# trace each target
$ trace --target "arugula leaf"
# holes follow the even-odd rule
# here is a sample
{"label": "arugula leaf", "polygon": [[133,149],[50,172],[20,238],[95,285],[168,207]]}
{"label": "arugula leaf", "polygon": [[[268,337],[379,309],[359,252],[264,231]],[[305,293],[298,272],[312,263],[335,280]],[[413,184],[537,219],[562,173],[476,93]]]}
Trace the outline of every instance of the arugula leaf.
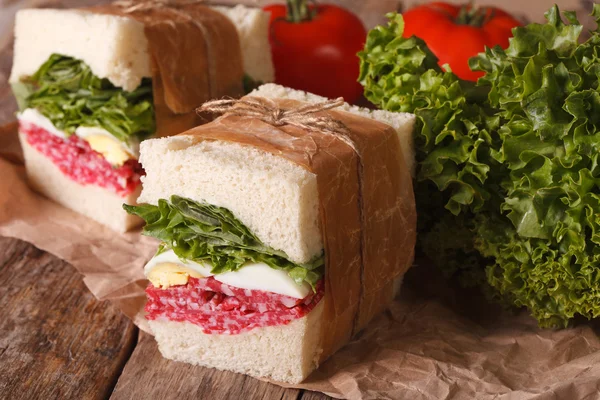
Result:
{"label": "arugula leaf", "polygon": [[272,268],[285,270],[296,283],[308,282],[315,290],[315,285],[323,277],[324,256],[319,257],[307,264],[299,264],[289,261],[285,253],[265,245],[227,209],[208,204],[195,202],[178,196],[172,196],[170,201],[160,199],[157,206],[146,204],[135,206],[123,205],[125,210],[144,219],[146,223],[142,234],[160,239],[163,243],[163,249],[171,248],[180,259],[197,261],[201,260],[211,262],[213,266],[212,273],[217,274],[237,270],[246,262],[263,262]]}
{"label": "arugula leaf", "polygon": [[25,78],[12,86],[20,109],[34,108],[51,120],[56,128],[72,134],[78,126],[90,126],[104,128],[122,142],[129,143],[132,139],[139,141],[153,134],[155,130],[154,111],[151,80],[145,78],[140,86],[132,92],[127,92],[114,86],[106,79],[101,79],[95,76],[83,61],[53,53],[48,60],[30,77]]}
{"label": "arugula leaf", "polygon": [[[402,38],[403,24],[401,15],[390,14],[388,27],[379,27],[370,32],[361,59],[360,81],[365,87],[365,97],[386,110],[411,112],[416,115],[415,142],[417,147],[418,181],[415,186],[419,215],[420,246],[440,265],[445,275],[457,277],[466,285],[477,285],[502,303],[528,308],[542,327],[566,326],[576,315],[592,318],[600,316],[600,136],[600,28],[593,31],[589,40],[579,43],[582,27],[572,12],[564,12],[564,23],[557,6],[546,12],[547,23],[515,28],[508,49],[492,48],[470,60],[470,68],[486,72],[475,86],[438,67],[437,61],[420,38]],[[593,14],[600,27],[600,5],[595,4]]]}

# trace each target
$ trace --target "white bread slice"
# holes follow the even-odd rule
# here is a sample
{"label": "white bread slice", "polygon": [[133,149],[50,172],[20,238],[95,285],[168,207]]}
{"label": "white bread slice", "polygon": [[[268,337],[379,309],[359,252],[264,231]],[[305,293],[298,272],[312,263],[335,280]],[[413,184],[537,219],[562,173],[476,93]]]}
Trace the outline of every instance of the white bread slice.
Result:
{"label": "white bread slice", "polygon": [[239,4],[234,7],[214,6],[213,9],[220,12],[229,18],[237,28],[242,50],[243,65],[245,73],[255,80],[261,82],[273,82],[275,79],[275,75],[269,39],[269,22],[270,18],[268,13],[259,8],[250,8]]}
{"label": "white bread slice", "polygon": [[[407,165],[413,176],[415,169],[415,156],[413,140],[413,131],[415,120],[414,114],[392,112],[381,110],[373,110],[361,107],[355,106],[346,103],[338,109],[364,117],[376,120],[389,125],[395,129],[399,136],[404,158]],[[325,97],[319,96],[311,93],[293,89],[275,84],[271,83],[262,85],[248,95],[253,96],[271,98],[291,99],[311,103],[316,103],[326,101]]]}
{"label": "white bread slice", "polygon": [[286,325],[263,327],[235,335],[217,334],[205,334],[200,327],[188,322],[177,322],[165,320],[148,321],[151,329],[158,343],[159,349],[163,357],[177,361],[242,373],[259,378],[265,378],[293,384],[301,382],[317,367],[320,354],[319,341],[322,328],[323,299],[309,314]]}
{"label": "white bread slice", "polygon": [[145,140],[140,147],[140,160],[146,172],[146,176],[142,177],[143,189],[138,202],[142,203],[157,204],[159,199],[169,199],[172,194],[227,208],[253,232],[264,243],[276,249],[283,250],[293,262],[304,263],[321,254],[323,246],[319,226],[318,194],[316,176],[288,160],[257,149],[233,143],[208,141],[195,144],[189,136],[179,135],[171,137]]}
{"label": "white bread slice", "polygon": [[140,85],[142,78],[151,76],[151,64],[148,52],[148,44],[142,24],[130,18],[99,14],[78,10],[38,9],[24,9],[17,13],[15,21],[15,37],[13,66],[9,82],[17,81],[24,76],[31,75],[49,58],[52,52],[81,59],[88,65],[96,76],[107,79],[116,86],[131,91]]}
{"label": "white bread slice", "polygon": [[65,176],[51,160],[27,143],[24,135],[18,134],[23,151],[29,183],[35,190],[58,203],[90,218],[118,232],[124,232],[142,224],[142,219],[128,214],[122,208],[123,203],[134,204],[139,194],[140,188],[126,197],[122,197],[106,189],[93,185],[82,185]]}
{"label": "white bread slice", "polygon": [[[142,78],[151,76],[151,64],[148,47],[143,25],[132,18],[110,15],[97,14],[81,10],[41,9],[25,9],[17,12],[15,23],[15,38],[13,66],[9,82],[15,82],[24,76],[32,75],[49,57],[52,53],[56,53],[81,59],[88,65],[96,76],[107,79],[116,86],[130,92],[140,85]],[[268,37],[268,15],[262,10],[239,6],[230,10],[221,6],[218,11],[229,17],[236,25],[242,46],[242,56],[246,71],[252,78],[266,82],[272,81],[274,76]],[[226,48],[219,51],[231,51]]]}

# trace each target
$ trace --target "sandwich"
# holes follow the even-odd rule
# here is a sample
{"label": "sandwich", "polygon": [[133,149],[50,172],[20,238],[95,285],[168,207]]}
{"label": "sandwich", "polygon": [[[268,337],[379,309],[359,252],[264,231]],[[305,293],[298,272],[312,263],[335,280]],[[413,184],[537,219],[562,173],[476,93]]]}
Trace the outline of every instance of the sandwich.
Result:
{"label": "sandwich", "polygon": [[274,76],[268,41],[268,15],[262,11],[241,6],[212,8],[197,4],[167,4],[119,2],[109,5],[70,10],[28,9],[19,11],[16,16],[14,59],[10,82],[19,105],[19,135],[23,150],[28,178],[32,187],[49,198],[118,231],[124,232],[140,224],[141,220],[124,212],[121,203],[134,203],[141,190],[140,179],[144,172],[138,160],[140,142],[150,137],[171,135],[193,127],[201,122],[194,112],[195,106],[214,97],[243,95],[244,80],[270,82]]}
{"label": "sandwich", "polygon": [[[413,261],[416,221],[410,171],[413,159],[411,133],[415,118],[409,114],[372,111],[337,103],[339,110],[328,110],[332,105],[325,98],[267,83],[242,99],[242,104],[257,106],[244,117],[236,106],[220,118],[176,136],[146,140],[141,145],[141,162],[146,172],[138,205],[124,205],[125,210],[146,220],[143,233],[161,240],[157,253],[143,268],[148,279],[146,317],[164,358],[236,372],[287,383],[301,382],[393,300],[402,276]],[[293,115],[293,119],[271,121],[272,115]]]}

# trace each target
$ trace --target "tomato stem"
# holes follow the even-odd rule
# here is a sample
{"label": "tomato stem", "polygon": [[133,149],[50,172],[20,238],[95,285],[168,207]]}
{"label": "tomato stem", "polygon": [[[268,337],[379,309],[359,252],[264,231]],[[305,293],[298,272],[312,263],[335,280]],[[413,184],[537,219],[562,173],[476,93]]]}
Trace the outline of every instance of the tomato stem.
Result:
{"label": "tomato stem", "polygon": [[455,21],[457,24],[466,25],[477,27],[480,27],[486,24],[493,17],[493,12],[488,12],[488,8],[479,8],[474,5],[474,1],[471,1],[467,4],[463,5],[460,9]]}
{"label": "tomato stem", "polygon": [[314,11],[309,8],[307,0],[286,0],[287,6],[287,21],[295,23],[299,23],[312,20],[314,15]]}

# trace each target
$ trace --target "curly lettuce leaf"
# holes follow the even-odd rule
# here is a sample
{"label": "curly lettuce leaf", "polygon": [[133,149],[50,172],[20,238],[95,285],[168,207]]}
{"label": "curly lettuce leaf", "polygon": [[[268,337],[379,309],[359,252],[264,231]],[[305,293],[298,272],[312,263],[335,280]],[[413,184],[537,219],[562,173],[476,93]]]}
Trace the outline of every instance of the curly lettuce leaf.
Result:
{"label": "curly lettuce leaf", "polygon": [[[600,117],[600,28],[593,31],[589,40],[580,44],[581,26],[572,12],[563,12],[564,22],[556,5],[546,15],[547,23],[515,28],[508,49],[495,47],[470,60],[470,68],[486,72],[475,87],[440,69],[424,43],[416,38],[402,38],[403,26],[401,16],[392,13],[388,27],[379,27],[370,33],[361,60],[361,79],[368,100],[387,110],[413,112],[417,117],[415,132],[419,182],[415,185],[419,214],[420,246],[438,262],[447,276],[456,276],[467,285],[478,285],[504,304],[527,308],[543,327],[566,326],[575,316],[600,317]],[[600,5],[594,5],[593,17],[600,23]]]}
{"label": "curly lettuce leaf", "polygon": [[151,81],[145,78],[140,86],[130,93],[114,86],[106,79],[97,78],[83,61],[53,53],[48,60],[31,76],[13,84],[13,91],[21,109],[34,108],[51,120],[56,128],[71,134],[80,126],[102,127],[122,142],[130,143],[132,139],[139,141],[153,134],[155,130],[154,110]]}
{"label": "curly lettuce leaf", "polygon": [[365,97],[374,104],[389,111],[414,113],[417,118],[415,130],[416,157],[419,164],[418,181],[431,181],[448,196],[445,207],[457,216],[460,212],[477,211],[495,195],[485,186],[491,167],[499,168],[499,164],[493,159],[491,151],[494,141],[498,139],[494,134],[498,121],[487,108],[480,105],[487,96],[487,91],[476,87],[473,83],[462,81],[452,73],[441,69],[437,59],[422,40],[416,37],[403,38],[404,23],[401,14],[388,14],[389,22],[387,27],[380,26],[369,32],[364,51],[360,52],[360,73],[359,80],[365,88]]}
{"label": "curly lettuce leaf", "polygon": [[160,239],[163,243],[162,249],[172,249],[180,259],[210,262],[213,266],[212,273],[217,274],[236,270],[248,262],[262,262],[275,269],[285,270],[294,281],[299,284],[306,282],[314,288],[323,275],[324,257],[319,257],[307,264],[298,264],[290,261],[285,253],[265,245],[227,209],[208,204],[195,202],[178,196],[172,196],[169,201],[160,199],[157,206],[146,204],[136,206],[124,205],[125,210],[144,219],[146,223],[142,234]]}
{"label": "curly lettuce leaf", "polygon": [[[561,19],[559,8],[555,6],[546,13],[547,23],[516,28],[508,50],[490,49],[471,61],[472,67],[487,72],[478,84],[490,87],[489,103],[498,109],[503,122],[499,132],[502,142],[496,158],[509,168],[501,184],[505,198],[501,206],[501,215],[509,219],[510,225],[491,212],[484,216],[477,233],[486,240],[477,240],[476,248],[483,254],[494,259],[494,264],[487,268],[488,282],[501,294],[510,298],[513,304],[527,307],[543,326],[564,326],[578,314],[591,319],[600,316],[600,234],[600,169],[598,165],[600,149],[600,115],[599,70],[600,38],[598,30],[584,44],[578,41],[582,28],[573,13],[565,13],[566,23]],[[600,20],[600,5],[594,5],[594,16]]]}

